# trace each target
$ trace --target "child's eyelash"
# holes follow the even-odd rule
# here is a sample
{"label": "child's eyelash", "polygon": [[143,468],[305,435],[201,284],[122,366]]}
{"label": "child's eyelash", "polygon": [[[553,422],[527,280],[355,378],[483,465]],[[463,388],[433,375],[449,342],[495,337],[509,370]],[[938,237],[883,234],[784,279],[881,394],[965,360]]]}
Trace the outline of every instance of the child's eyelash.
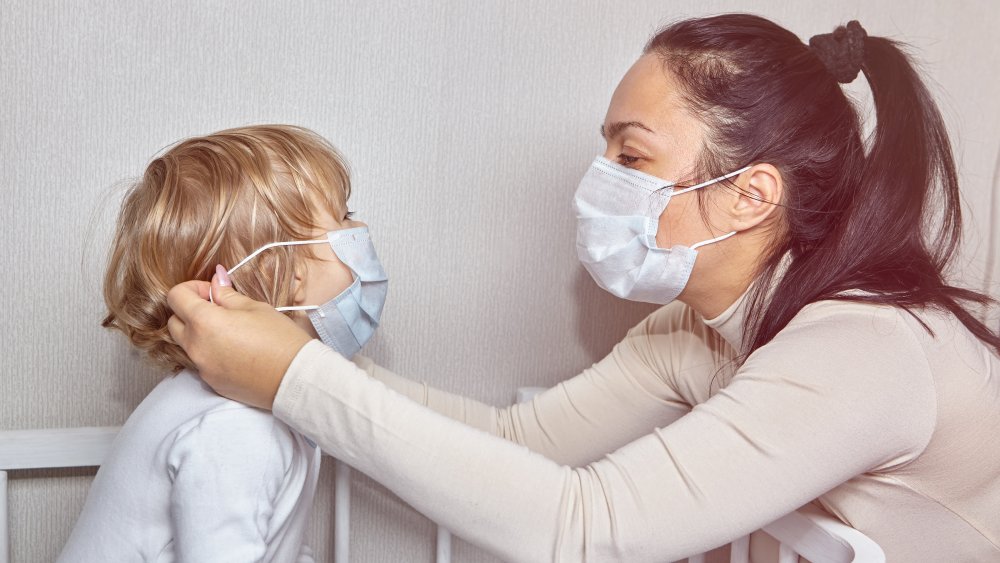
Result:
{"label": "child's eyelash", "polygon": [[345,215],[344,220],[348,220],[352,219],[355,213],[356,212],[350,211],[348,211]]}

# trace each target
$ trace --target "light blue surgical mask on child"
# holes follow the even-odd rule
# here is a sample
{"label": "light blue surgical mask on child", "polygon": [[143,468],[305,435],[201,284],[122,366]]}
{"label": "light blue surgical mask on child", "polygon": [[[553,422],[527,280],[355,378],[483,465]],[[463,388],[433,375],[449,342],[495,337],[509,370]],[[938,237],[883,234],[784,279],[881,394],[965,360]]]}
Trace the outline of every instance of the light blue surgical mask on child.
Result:
{"label": "light blue surgical mask on child", "polygon": [[229,275],[262,252],[273,247],[329,243],[339,260],[350,269],[354,278],[353,283],[337,296],[321,305],[276,307],[277,311],[306,311],[321,341],[348,359],[352,358],[370,339],[378,325],[387,294],[387,276],[377,256],[367,227],[359,227],[328,232],[327,239],[270,243],[256,250],[229,270]]}
{"label": "light blue surgical mask on child", "polygon": [[577,244],[578,258],[600,287],[618,297],[635,301],[663,304],[671,302],[683,291],[694,265],[699,247],[717,242],[734,235],[736,231],[689,246],[675,245],[670,249],[659,248],[655,242],[660,217],[672,197],[705,187],[748,170],[749,166],[693,186],[675,190],[676,182],[667,181],[623,166],[598,156],[582,179],[574,198],[574,205],[577,215]]}

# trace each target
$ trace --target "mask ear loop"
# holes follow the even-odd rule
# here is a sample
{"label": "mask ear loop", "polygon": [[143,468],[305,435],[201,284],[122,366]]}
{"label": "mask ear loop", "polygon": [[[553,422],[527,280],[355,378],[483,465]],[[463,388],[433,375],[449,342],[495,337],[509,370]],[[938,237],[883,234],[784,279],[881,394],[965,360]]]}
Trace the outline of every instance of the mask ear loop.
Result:
{"label": "mask ear loop", "polygon": [[706,181],[696,185],[672,192],[671,197],[679,195],[702,188],[717,182],[737,176],[750,169],[750,164],[740,169],[725,175]]}
{"label": "mask ear loop", "polygon": [[[322,239],[320,240],[290,241],[269,243],[259,248],[246,257],[226,272],[230,275],[239,268],[264,251],[276,247],[328,243],[329,239]],[[275,308],[279,311],[306,310],[318,309],[318,306],[297,306],[295,307],[285,307]],[[211,287],[210,285],[209,295],[209,299],[214,305],[214,300]]]}
{"label": "mask ear loop", "polygon": [[690,248],[695,251],[697,248],[723,240],[737,234],[737,231],[733,231],[729,233],[715,238],[714,238],[694,244]]}
{"label": "mask ear loop", "polygon": [[[671,197],[699,189],[720,181],[734,177],[750,169],[750,165],[749,165],[730,173],[684,189],[672,192]],[[737,230],[730,233],[694,244],[690,248],[695,251],[697,248],[723,240],[737,234]]]}
{"label": "mask ear loop", "polygon": [[278,307],[274,309],[279,312],[294,311],[302,311],[317,310],[320,317],[325,319],[325,315],[319,306],[313,305],[306,306],[296,306]]}

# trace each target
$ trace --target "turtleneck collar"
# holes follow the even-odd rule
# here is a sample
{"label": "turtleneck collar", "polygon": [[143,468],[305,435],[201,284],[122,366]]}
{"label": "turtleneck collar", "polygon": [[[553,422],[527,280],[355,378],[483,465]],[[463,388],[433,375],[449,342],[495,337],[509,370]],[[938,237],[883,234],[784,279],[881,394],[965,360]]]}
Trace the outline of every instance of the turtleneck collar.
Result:
{"label": "turtleneck collar", "polygon": [[716,317],[709,319],[703,319],[704,324],[719,333],[733,349],[741,351],[744,331],[744,319],[748,302],[748,294],[753,286],[752,282],[745,291],[725,310]]}
{"label": "turtleneck collar", "polygon": [[[746,312],[749,305],[748,295],[755,286],[757,279],[749,284],[748,288],[722,313],[712,319],[703,319],[704,324],[719,333],[733,349],[742,352]],[[787,252],[782,258],[777,267],[772,287],[768,292],[768,300],[776,284],[784,275],[791,262],[791,253]]]}

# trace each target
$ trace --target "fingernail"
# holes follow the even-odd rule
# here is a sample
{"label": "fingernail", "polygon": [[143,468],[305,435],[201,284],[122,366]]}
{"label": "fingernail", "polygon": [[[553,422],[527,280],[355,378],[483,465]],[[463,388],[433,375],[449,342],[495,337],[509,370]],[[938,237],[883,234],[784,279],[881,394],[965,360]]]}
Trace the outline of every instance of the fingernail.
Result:
{"label": "fingernail", "polygon": [[225,268],[221,265],[216,265],[216,275],[217,275],[220,287],[231,287],[232,285],[231,281]]}

